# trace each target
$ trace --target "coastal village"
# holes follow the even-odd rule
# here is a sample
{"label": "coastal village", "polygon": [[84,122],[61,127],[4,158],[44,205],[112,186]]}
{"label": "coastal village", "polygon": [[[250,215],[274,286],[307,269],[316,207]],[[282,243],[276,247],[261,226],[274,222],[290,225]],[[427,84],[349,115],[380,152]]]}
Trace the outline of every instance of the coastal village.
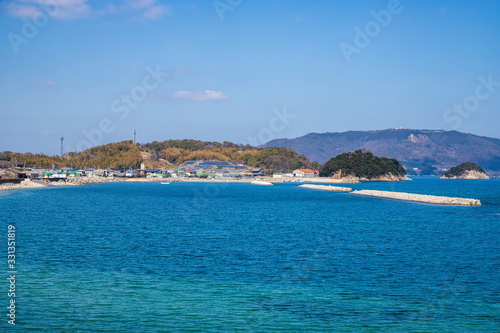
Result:
{"label": "coastal village", "polygon": [[142,168],[124,171],[120,170],[86,168],[80,169],[65,167],[57,169],[13,168],[0,169],[0,189],[12,189],[26,187],[43,186],[74,185],[79,184],[121,181],[201,181],[205,180],[222,181],[235,181],[272,180],[277,182],[288,181],[304,181],[319,177],[319,170],[297,169],[289,173],[276,173],[267,177],[262,169],[245,166],[240,164],[238,165],[225,161],[190,160],[183,163],[174,169],[148,169]]}
{"label": "coastal village", "polygon": [[[0,190],[7,190],[27,188],[79,185],[94,183],[129,181],[158,181],[165,185],[172,182],[195,181],[214,181],[249,182],[259,185],[273,185],[273,182],[339,183],[360,183],[360,178],[344,175],[339,171],[328,177],[319,177],[320,173],[318,170],[304,169],[296,169],[289,173],[274,173],[271,177],[267,177],[261,168],[252,168],[242,165],[238,165],[225,161],[191,160],[183,163],[175,169],[142,169],[123,171],[87,168],[83,169],[75,169],[66,167],[59,169],[12,168],[0,169]],[[474,199],[435,196],[396,192],[365,190],[358,190],[354,192],[352,188],[321,185],[304,184],[300,187],[316,190],[340,192],[346,192],[359,195],[379,197],[399,200],[420,202],[444,205],[480,206],[481,201]],[[475,171],[475,179],[487,179],[488,177]],[[465,170],[463,179],[470,179],[470,170]],[[390,177],[382,180],[412,180],[406,177],[397,179]]]}

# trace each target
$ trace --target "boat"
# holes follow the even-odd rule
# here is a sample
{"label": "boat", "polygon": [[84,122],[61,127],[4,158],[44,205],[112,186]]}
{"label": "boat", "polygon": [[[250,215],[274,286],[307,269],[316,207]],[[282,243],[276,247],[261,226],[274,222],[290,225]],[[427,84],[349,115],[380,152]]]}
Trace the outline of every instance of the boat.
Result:
{"label": "boat", "polygon": [[166,185],[167,184],[171,184],[171,182],[161,182],[160,184]]}
{"label": "boat", "polygon": [[270,182],[258,180],[255,180],[251,182],[252,184],[263,185],[274,185]]}

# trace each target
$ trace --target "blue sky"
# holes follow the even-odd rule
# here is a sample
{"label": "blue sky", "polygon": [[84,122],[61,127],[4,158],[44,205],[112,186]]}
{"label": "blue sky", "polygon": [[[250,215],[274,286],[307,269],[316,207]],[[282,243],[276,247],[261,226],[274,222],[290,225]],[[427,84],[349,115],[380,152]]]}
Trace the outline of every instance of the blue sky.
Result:
{"label": "blue sky", "polygon": [[444,129],[500,138],[500,1],[409,1],[287,1],[267,0],[173,1],[151,0],[98,1],[74,0],[19,0],[2,2],[0,6],[0,84],[2,97],[0,101],[0,150],[54,154],[59,154],[59,137],[65,137],[66,150],[81,150],[93,145],[132,139],[135,128],[138,142],[183,138],[261,144],[271,138],[296,137],[312,132],[334,132],[393,128]]}

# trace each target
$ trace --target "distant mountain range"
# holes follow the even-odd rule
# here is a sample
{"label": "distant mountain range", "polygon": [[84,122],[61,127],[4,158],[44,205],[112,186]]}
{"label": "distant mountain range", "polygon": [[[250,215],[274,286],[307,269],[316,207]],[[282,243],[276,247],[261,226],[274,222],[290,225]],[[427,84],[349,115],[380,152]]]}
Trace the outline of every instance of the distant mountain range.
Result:
{"label": "distant mountain range", "polygon": [[500,173],[500,139],[480,136],[453,131],[400,129],[388,129],[386,130],[362,131],[350,131],[339,133],[312,133],[293,139],[275,139],[263,145],[263,147],[287,147],[305,155],[310,159],[323,164],[328,160],[344,152],[349,152],[364,148],[377,155],[397,159],[406,167],[409,174],[418,174],[423,175],[440,174],[444,171],[463,162],[470,161],[479,165],[489,172]]}

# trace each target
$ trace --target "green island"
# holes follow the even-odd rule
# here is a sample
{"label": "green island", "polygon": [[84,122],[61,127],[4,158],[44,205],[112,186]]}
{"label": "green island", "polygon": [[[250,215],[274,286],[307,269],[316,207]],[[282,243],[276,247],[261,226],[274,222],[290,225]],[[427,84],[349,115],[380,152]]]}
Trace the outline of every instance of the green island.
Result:
{"label": "green island", "polygon": [[453,167],[443,174],[441,178],[446,179],[487,179],[489,178],[483,168],[476,164],[472,162],[465,162]]}
{"label": "green island", "polygon": [[402,164],[395,159],[375,156],[374,154],[364,149],[360,149],[353,152],[347,153],[343,153],[327,161],[323,167],[320,176],[327,177],[350,177],[363,178],[369,180],[401,180],[406,179],[406,171]]}

